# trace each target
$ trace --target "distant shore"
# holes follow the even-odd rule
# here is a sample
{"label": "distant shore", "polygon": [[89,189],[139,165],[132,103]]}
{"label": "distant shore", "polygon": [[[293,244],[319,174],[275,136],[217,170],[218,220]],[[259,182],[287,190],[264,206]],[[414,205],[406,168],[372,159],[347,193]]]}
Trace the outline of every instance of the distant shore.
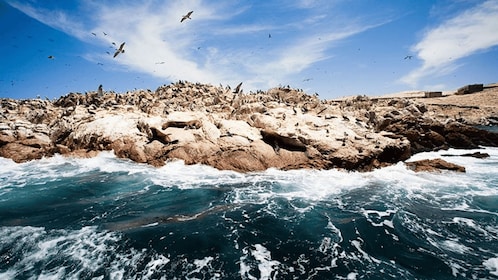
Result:
{"label": "distant shore", "polygon": [[471,94],[457,95],[452,94],[429,98],[407,94],[377,98],[358,96],[334,100],[321,100],[316,96],[292,88],[278,88],[246,94],[225,87],[180,81],[173,84],[162,86],[155,90],[139,90],[120,94],[105,92],[72,93],[53,101],[37,99],[25,100],[0,99],[0,156],[21,162],[59,154],[82,157],[94,156],[98,151],[111,150],[119,157],[160,167],[170,160],[181,159],[187,164],[206,164],[219,169],[246,172],[276,168],[285,170],[302,168],[323,169],[338,168],[348,170],[366,171],[403,161],[418,152],[452,148],[475,148],[479,146],[498,146],[498,134],[475,127],[481,125],[498,125],[498,88],[492,86]]}

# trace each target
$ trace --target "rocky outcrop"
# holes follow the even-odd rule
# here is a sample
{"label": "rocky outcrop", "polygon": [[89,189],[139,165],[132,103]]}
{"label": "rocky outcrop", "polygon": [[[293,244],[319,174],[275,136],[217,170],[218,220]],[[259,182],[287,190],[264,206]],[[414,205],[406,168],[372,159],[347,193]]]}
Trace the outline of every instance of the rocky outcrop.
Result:
{"label": "rocky outcrop", "polygon": [[443,154],[443,156],[451,157],[452,156],[472,157],[480,159],[488,158],[491,156],[487,153],[476,152],[472,153],[467,153],[459,155],[451,154]]}
{"label": "rocky outcrop", "polygon": [[269,168],[288,169],[304,168],[327,169],[336,168],[365,171],[406,160],[415,152],[453,147],[468,148],[484,145],[497,145],[497,134],[485,134],[481,131],[457,122],[443,123],[429,116],[427,106],[412,100],[400,99],[376,100],[361,96],[341,101],[320,100],[314,95],[308,95],[301,91],[288,88],[277,88],[250,94],[235,93],[228,87],[180,82],[159,87],[155,92],[142,90],[118,94],[111,92],[102,93],[92,92],[84,94],[71,93],[53,102],[38,99],[32,100],[0,99],[0,155],[20,162],[58,154],[73,156],[93,156],[97,151],[112,150],[119,157],[159,166],[172,159],[181,159],[187,164],[207,164],[217,168],[241,171],[257,171]]}
{"label": "rocky outcrop", "polygon": [[429,118],[421,117],[406,116],[395,119],[389,119],[380,124],[377,129],[384,131],[388,131],[407,138],[411,144],[411,152],[414,153],[452,148],[460,148],[464,149],[477,148],[480,146],[494,146],[498,145],[498,134],[487,131],[478,129],[474,127],[456,122],[452,122],[444,124]]}
{"label": "rocky outcrop", "polygon": [[427,159],[423,160],[415,161],[405,163],[408,168],[416,172],[441,172],[441,170],[446,170],[458,172],[465,172],[465,167],[455,164],[446,161],[442,159]]}

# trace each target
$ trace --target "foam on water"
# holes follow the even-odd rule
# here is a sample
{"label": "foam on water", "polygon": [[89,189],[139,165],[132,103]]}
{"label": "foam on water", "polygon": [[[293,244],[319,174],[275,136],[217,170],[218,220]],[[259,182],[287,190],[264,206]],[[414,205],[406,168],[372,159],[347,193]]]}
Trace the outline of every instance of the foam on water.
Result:
{"label": "foam on water", "polygon": [[[435,173],[415,173],[410,170],[402,163],[365,173],[334,170],[298,170],[284,171],[272,169],[262,172],[243,174],[231,171],[222,171],[203,165],[191,165],[187,166],[181,161],[173,161],[160,168],[155,168],[142,164],[137,164],[128,160],[117,159],[111,152],[103,152],[93,158],[78,159],[59,156],[18,164],[6,159],[0,159],[1,163],[5,166],[0,174],[0,187],[7,184],[11,185],[16,182],[23,182],[22,178],[31,177],[39,179],[56,179],[62,177],[69,177],[86,172],[97,171],[110,173],[123,172],[130,174],[142,174],[150,179],[153,184],[169,187],[175,186],[183,189],[230,185],[237,184],[258,190],[259,183],[263,182],[278,185],[278,188],[273,188],[274,193],[290,199],[301,198],[320,201],[331,195],[337,194],[344,190],[349,190],[377,184],[387,185],[394,188],[401,187],[408,191],[422,191],[431,192],[436,187],[459,186],[465,188],[473,187],[479,191],[487,191],[486,195],[498,195],[498,190],[494,188],[487,188],[469,175],[475,175],[473,170],[482,170],[482,164],[498,163],[498,148],[488,148],[476,150],[466,150],[465,152],[483,151],[491,155],[491,159],[478,159],[467,157],[444,157],[445,154],[464,154],[458,150],[453,150],[416,154],[410,160],[441,157],[448,161],[464,165],[467,169],[467,174],[460,174],[452,172]],[[498,175],[498,164],[488,164],[486,172]]]}
{"label": "foam on water", "polygon": [[[365,173],[334,170],[303,170],[283,171],[272,169],[266,171],[243,174],[231,171],[220,171],[204,165],[186,165],[180,161],[173,161],[160,168],[118,159],[111,153],[101,153],[96,158],[76,159],[59,156],[20,164],[0,158],[4,167],[0,172],[0,206],[20,204],[44,194],[60,195],[62,202],[49,200],[54,203],[54,218],[42,216],[33,221],[21,217],[0,227],[0,279],[76,279],[80,278],[113,279],[141,278],[228,279],[235,277],[244,279],[325,278],[332,276],[337,279],[390,278],[418,278],[431,277],[422,268],[432,266],[440,275],[467,278],[491,279],[498,274],[498,227],[496,222],[498,218],[498,148],[483,148],[469,151],[452,150],[414,155],[410,160],[439,157],[467,168],[467,172],[415,173],[402,163]],[[54,222],[68,205],[63,203],[72,194],[85,196],[68,203],[81,205],[82,218],[66,214],[69,225]],[[474,151],[487,152],[491,158],[483,159],[444,155],[469,153]],[[86,183],[82,193],[78,192],[78,183]],[[61,195],[52,188],[60,188]],[[225,260],[221,253],[229,254]]]}
{"label": "foam on water", "polygon": [[[278,261],[272,260],[271,256],[271,252],[266,248],[260,244],[254,244],[243,249],[244,255],[240,257],[240,275],[242,279],[249,279],[254,280],[259,279],[263,280],[272,279],[278,279],[278,269],[277,269],[280,264]],[[253,275],[255,269],[257,270],[259,277]]]}
{"label": "foam on water", "polygon": [[490,272],[492,275],[497,276],[498,276],[498,257],[496,258],[491,258],[484,261],[483,264]]}
{"label": "foam on water", "polygon": [[[171,259],[166,256],[145,250],[138,250],[125,246],[126,240],[120,234],[99,230],[95,227],[85,227],[79,230],[47,230],[43,228],[25,227],[0,227],[0,252],[7,251],[12,253],[3,256],[2,263],[0,267],[0,279],[137,279],[155,279],[164,279],[164,272],[171,268]],[[197,277],[207,270],[212,270],[211,263],[215,258],[208,257],[193,260],[189,263],[180,262],[172,266],[183,265],[179,268],[184,271],[185,279],[201,279]],[[220,273],[214,273],[212,279],[219,279]],[[8,269],[3,268],[8,263]]]}

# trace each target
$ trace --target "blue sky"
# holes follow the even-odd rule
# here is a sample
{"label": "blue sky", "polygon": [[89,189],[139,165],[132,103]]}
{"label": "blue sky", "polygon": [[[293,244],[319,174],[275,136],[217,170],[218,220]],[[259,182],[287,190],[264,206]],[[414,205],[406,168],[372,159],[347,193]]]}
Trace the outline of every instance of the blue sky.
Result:
{"label": "blue sky", "polygon": [[[37,96],[55,98],[71,92],[83,92],[96,90],[100,83],[107,90],[122,92],[135,89],[150,89],[179,80],[235,86],[242,81],[244,92],[264,90],[280,85],[303,89],[310,94],[317,93],[324,99],[361,94],[377,95],[409,90],[452,90],[469,83],[498,83],[498,1],[452,0],[427,1],[397,0],[388,1],[366,0],[268,0],[264,1],[232,0],[138,0],[134,1],[114,0],[63,1],[55,0],[0,0],[0,50],[2,54],[0,70],[0,97],[19,98],[33,98]],[[113,58],[113,53],[125,41],[124,52]],[[189,11],[193,11],[190,19],[179,21]]]}

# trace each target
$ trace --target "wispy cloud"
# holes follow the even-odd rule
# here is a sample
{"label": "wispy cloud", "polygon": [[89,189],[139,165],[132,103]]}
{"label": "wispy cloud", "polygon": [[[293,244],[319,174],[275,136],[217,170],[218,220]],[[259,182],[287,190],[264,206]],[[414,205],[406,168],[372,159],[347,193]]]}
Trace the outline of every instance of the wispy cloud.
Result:
{"label": "wispy cloud", "polygon": [[[353,18],[349,21],[341,21],[339,25],[326,17],[326,13],[313,1],[301,1],[299,10],[293,12],[300,17],[289,17],[289,8],[265,11],[275,17],[271,20],[264,16],[258,17],[259,13],[254,6],[238,6],[231,1],[221,1],[216,3],[201,0],[179,1],[138,1],[128,5],[121,2],[87,2],[76,10],[68,10],[54,11],[12,1],[11,5],[41,22],[95,46],[102,46],[102,51],[89,53],[83,56],[94,61],[100,60],[132,70],[171,80],[186,80],[213,83],[225,83],[234,84],[244,80],[245,89],[254,89],[274,86],[309,67],[314,63],[333,57],[331,50],[336,43],[349,37],[380,25],[378,23],[366,22],[358,23],[358,19]],[[114,59],[107,53],[113,42],[117,47],[121,42],[126,42],[125,53]],[[195,11],[191,20],[180,23],[181,16],[191,10]],[[250,17],[254,20],[240,24],[239,17]],[[267,35],[273,32],[278,33],[278,41],[275,35],[271,38]],[[302,14],[297,11],[306,7],[306,13]],[[285,17],[277,13],[285,13]]]}
{"label": "wispy cloud", "polygon": [[417,57],[422,60],[422,65],[402,78],[401,81],[412,86],[416,86],[420,80],[428,76],[443,75],[450,73],[462,65],[458,60],[476,53],[480,51],[484,51],[494,46],[498,45],[498,2],[491,0],[480,4],[443,22],[438,26],[427,31],[420,42],[412,47],[412,51],[417,54]]}

